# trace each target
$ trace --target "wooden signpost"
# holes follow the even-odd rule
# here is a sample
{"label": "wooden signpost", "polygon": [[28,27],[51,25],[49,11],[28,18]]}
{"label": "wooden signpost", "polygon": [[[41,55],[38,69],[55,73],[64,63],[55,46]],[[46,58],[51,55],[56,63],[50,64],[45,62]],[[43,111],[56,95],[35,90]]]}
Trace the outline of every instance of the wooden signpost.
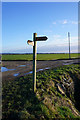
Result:
{"label": "wooden signpost", "polygon": [[33,41],[29,40],[27,42],[28,44],[33,46],[33,91],[36,92],[36,60],[37,56],[36,51],[36,47],[37,41],[46,41],[48,38],[45,36],[41,37],[37,37],[37,33],[34,33],[33,36]]}

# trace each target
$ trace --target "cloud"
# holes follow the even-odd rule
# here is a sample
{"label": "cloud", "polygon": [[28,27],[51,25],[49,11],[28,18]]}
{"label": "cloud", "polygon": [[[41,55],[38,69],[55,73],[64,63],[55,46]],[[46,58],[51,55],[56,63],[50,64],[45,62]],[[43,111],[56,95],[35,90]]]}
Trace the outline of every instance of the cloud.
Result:
{"label": "cloud", "polygon": [[78,24],[78,22],[76,21],[72,21],[69,23],[74,24]]}
{"label": "cloud", "polygon": [[[52,44],[49,46],[50,45],[46,45],[46,47],[44,46],[40,46],[38,47],[37,52],[39,53],[43,52],[44,53],[68,53],[69,51],[69,45],[67,44],[68,45],[64,44],[66,45],[63,44],[59,46],[57,45]],[[71,52],[78,52],[78,46],[74,45],[73,47],[71,44]]]}
{"label": "cloud", "polygon": [[51,23],[55,25],[57,23],[55,22]]}
{"label": "cloud", "polygon": [[64,19],[65,20],[58,21],[58,23],[65,24],[73,24],[78,25],[76,24],[80,23],[80,20],[79,22],[77,21],[70,20]]}
{"label": "cloud", "polygon": [[63,24],[67,24],[68,22],[69,21],[65,20],[61,23]]}
{"label": "cloud", "polygon": [[[53,36],[49,36],[49,40],[52,42],[48,44],[50,46],[52,44],[55,46],[63,46],[61,47],[66,46],[68,46],[69,42],[68,41],[68,36],[54,35]],[[78,46],[78,36],[70,36],[70,42],[72,46]]]}
{"label": "cloud", "polygon": [[65,20],[59,20],[56,22],[57,21],[53,21],[52,25],[53,23],[54,25],[58,23],[63,24],[67,24],[68,22],[65,18]]}
{"label": "cloud", "polygon": [[58,23],[63,24],[67,24],[68,22],[68,20],[66,19],[62,20],[58,20]]}
{"label": "cloud", "polygon": [[78,40],[78,36],[74,36],[74,38],[72,35],[71,39],[74,40]]}
{"label": "cloud", "polygon": [[53,38],[60,38],[62,36],[55,34],[57,35],[53,35]]}
{"label": "cloud", "polygon": [[58,24],[67,25],[67,24],[78,25],[78,22],[80,25],[80,21],[76,21],[64,19],[65,20],[61,20],[53,21],[52,24],[54,25]]}
{"label": "cloud", "polygon": [[68,23],[73,24],[77,25],[78,23],[78,21],[73,21],[65,20],[61,23],[64,24],[70,24]]}

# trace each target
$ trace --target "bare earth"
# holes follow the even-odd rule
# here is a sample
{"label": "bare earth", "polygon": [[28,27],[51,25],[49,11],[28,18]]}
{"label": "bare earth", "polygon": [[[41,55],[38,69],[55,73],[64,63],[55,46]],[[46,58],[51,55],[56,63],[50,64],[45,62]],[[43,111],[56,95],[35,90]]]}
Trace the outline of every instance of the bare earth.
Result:
{"label": "bare earth", "polygon": [[[16,76],[12,76],[15,74],[19,73],[19,75],[17,77],[23,76],[24,76],[24,74],[29,72],[32,71],[33,65],[33,61],[3,61],[2,64],[2,66],[7,68],[10,69],[16,69],[11,71],[2,72],[2,78],[3,82],[5,80],[15,79],[16,77]],[[44,61],[37,61],[37,70],[41,69],[45,69],[46,67],[46,69],[50,68],[54,68],[64,65],[66,65],[74,63],[78,63],[79,61],[79,59],[74,59],[72,60],[58,60]]]}

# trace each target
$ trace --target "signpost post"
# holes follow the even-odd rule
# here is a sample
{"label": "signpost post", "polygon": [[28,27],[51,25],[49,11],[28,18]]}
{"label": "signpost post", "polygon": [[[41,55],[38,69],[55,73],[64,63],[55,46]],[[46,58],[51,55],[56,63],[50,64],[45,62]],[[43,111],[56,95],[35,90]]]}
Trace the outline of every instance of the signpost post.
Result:
{"label": "signpost post", "polygon": [[33,48],[33,89],[35,93],[36,89],[36,60],[37,56],[36,51],[36,46],[37,42],[36,41],[37,33],[34,33],[33,36],[34,45]]}
{"label": "signpost post", "polygon": [[27,42],[28,44],[33,46],[33,91],[36,92],[36,60],[37,56],[36,51],[36,47],[37,41],[46,41],[48,38],[45,36],[41,37],[37,37],[37,33],[34,33],[33,36],[33,41],[29,40]]}
{"label": "signpost post", "polygon": [[71,59],[70,52],[70,33],[68,31],[68,35],[69,47],[69,59]]}

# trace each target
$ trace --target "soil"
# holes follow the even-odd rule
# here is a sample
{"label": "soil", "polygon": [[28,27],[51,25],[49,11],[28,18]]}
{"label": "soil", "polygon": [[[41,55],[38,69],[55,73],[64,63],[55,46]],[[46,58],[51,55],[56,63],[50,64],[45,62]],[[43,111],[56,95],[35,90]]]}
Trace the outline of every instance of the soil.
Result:
{"label": "soil", "polygon": [[[16,69],[11,71],[2,72],[2,79],[3,81],[12,79],[16,79],[14,78],[16,77],[24,76],[24,74],[29,72],[32,71],[33,67],[33,61],[2,61],[2,66],[7,68],[10,69]],[[79,59],[72,59],[70,60],[58,60],[44,61],[37,61],[37,70],[42,69],[49,68],[47,67],[53,68],[60,67],[58,66],[66,65],[70,64],[79,63]],[[19,73],[19,75],[18,76],[14,76],[12,75],[16,74]]]}

